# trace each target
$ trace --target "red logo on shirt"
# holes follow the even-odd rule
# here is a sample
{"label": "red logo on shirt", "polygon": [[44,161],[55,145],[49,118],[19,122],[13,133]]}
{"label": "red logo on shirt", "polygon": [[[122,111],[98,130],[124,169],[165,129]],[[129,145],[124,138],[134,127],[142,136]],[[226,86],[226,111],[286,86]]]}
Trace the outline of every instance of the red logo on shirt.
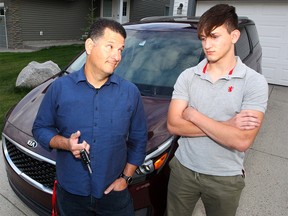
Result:
{"label": "red logo on shirt", "polygon": [[232,92],[233,88],[233,86],[229,86],[228,88],[228,92]]}

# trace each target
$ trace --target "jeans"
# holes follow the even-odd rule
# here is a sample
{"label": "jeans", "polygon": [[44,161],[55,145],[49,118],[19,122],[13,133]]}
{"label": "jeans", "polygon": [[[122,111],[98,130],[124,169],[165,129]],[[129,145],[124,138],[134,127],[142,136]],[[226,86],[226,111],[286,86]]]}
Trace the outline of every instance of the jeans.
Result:
{"label": "jeans", "polygon": [[207,175],[195,172],[185,167],[174,157],[170,162],[171,172],[168,187],[167,210],[167,216],[191,216],[197,202],[201,198],[204,205],[207,216],[231,216],[235,215],[238,206],[241,193],[245,185],[244,177],[242,175],[232,176],[219,176]]}
{"label": "jeans", "polygon": [[122,191],[111,191],[109,194],[105,195],[101,198],[96,198],[92,196],[81,196],[72,194],[66,191],[57,183],[57,189],[56,193],[57,199],[57,205],[59,212],[61,216],[121,216],[134,216],[134,209],[132,199],[129,192],[127,188]]}

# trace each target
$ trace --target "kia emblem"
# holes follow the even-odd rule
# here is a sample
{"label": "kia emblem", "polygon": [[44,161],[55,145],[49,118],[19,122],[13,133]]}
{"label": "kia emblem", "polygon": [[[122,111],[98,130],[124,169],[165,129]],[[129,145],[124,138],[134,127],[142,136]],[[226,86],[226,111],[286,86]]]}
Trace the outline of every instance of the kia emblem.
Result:
{"label": "kia emblem", "polygon": [[36,148],[38,144],[37,143],[35,140],[28,140],[27,144],[29,147]]}

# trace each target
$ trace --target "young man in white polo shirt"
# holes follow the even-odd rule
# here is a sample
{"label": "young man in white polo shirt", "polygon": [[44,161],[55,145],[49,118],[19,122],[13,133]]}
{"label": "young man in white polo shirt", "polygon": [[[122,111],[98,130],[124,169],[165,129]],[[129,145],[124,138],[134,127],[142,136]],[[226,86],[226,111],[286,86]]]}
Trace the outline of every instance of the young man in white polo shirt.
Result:
{"label": "young man in white polo shirt", "polygon": [[241,193],[245,185],[244,178],[244,169],[243,165],[244,153],[252,144],[261,126],[268,100],[268,86],[264,76],[246,66],[234,52],[235,44],[241,35],[238,29],[238,17],[233,6],[220,4],[211,8],[202,15],[198,27],[198,36],[201,41],[206,58],[196,66],[185,70],[179,77],[175,85],[171,103],[169,108],[167,126],[170,133],[181,136],[179,140],[179,146],[170,164],[171,171],[168,189],[168,197],[167,210],[168,216],[191,216],[197,201],[201,198],[208,216],[235,216]]}

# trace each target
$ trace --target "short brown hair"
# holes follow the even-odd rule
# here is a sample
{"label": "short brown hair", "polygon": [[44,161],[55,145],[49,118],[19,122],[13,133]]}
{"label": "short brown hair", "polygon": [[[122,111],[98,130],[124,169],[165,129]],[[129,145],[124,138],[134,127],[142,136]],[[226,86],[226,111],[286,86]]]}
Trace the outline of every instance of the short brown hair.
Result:
{"label": "short brown hair", "polygon": [[205,34],[203,35],[209,36],[214,29],[225,24],[229,33],[231,33],[233,30],[238,29],[238,16],[237,16],[235,7],[231,6],[227,4],[217,4],[205,12],[200,18],[198,25],[198,37],[200,38],[203,33]]}

